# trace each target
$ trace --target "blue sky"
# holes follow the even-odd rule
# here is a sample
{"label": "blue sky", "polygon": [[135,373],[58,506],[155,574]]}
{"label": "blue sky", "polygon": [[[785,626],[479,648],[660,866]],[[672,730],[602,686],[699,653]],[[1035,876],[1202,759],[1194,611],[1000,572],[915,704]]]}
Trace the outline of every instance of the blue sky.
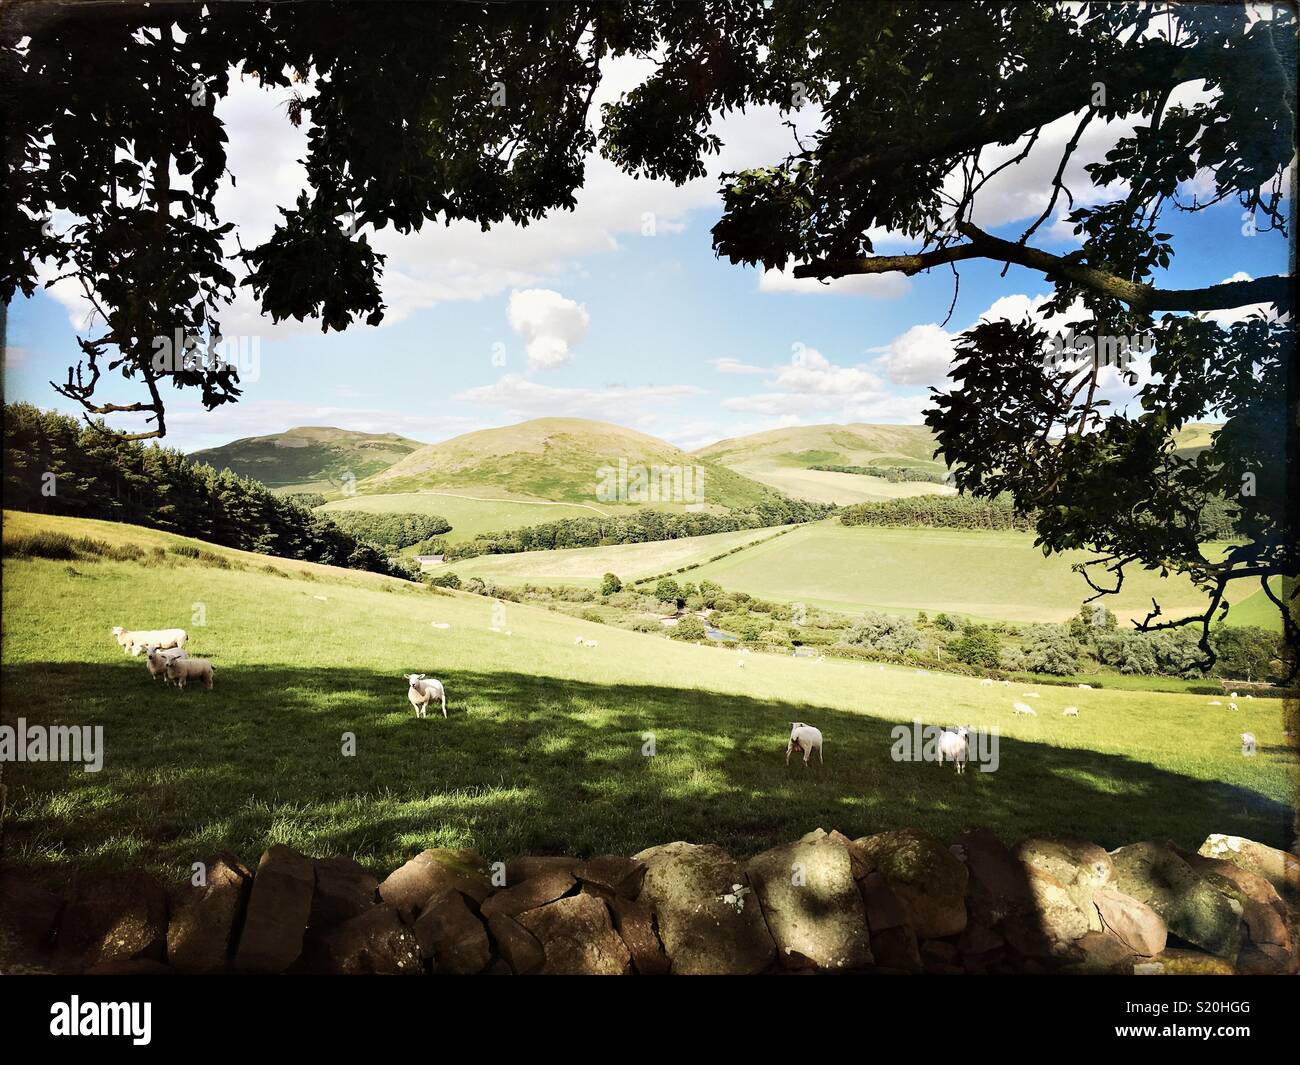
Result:
{"label": "blue sky", "polygon": [[[1050,289],[1042,276],[1013,266],[1003,278],[998,264],[964,263],[959,300],[947,328],[941,327],[952,297],[951,273],[850,279],[825,287],[715,260],[708,233],[719,212],[716,172],[775,161],[789,149],[790,135],[773,110],[725,119],[719,128],[728,147],[707,178],[682,188],[629,178],[594,159],[576,210],[524,230],[429,226],[420,235],[377,234],[374,242],[390,256],[383,289],[391,310],[386,324],[324,335],[311,323],[270,323],[242,295],[222,324],[259,357],[241,403],[206,413],[189,399],[171,398],[167,443],[188,450],[310,423],[399,433],[432,442],[463,432],[545,415],[599,418],[625,424],[691,449],[720,438],[786,425],[852,421],[918,423],[930,386],[943,384],[953,336],[985,315],[1019,317]],[[223,217],[239,222],[245,248],[269,233],[276,203],[290,203],[300,185],[301,134],[288,126],[274,96],[243,82],[220,107],[231,128],[231,166],[240,184],[222,192]],[[86,308],[66,283],[9,308],[5,397],[73,412],[47,383],[65,377]],[[1246,235],[1235,201],[1192,216],[1168,210],[1163,228],[1174,233],[1177,258],[1161,285],[1186,287],[1220,282],[1240,272],[1254,276],[1287,271],[1287,244],[1279,234]],[[1047,180],[1075,123],[1068,119],[1048,129],[1026,163],[1009,169],[982,193],[974,221],[1000,234],[1016,237],[1046,204]],[[1035,242],[1051,250],[1068,251],[1074,241],[1059,221],[1040,230]],[[1090,131],[1077,165],[1097,157],[1124,129]],[[610,73],[605,95],[613,96],[638,76],[626,63]],[[879,252],[909,249],[909,243],[881,234]],[[1076,197],[1091,188],[1085,177],[1074,173]],[[800,114],[800,129],[816,128],[816,114]],[[1185,192],[1204,191],[1204,175]],[[128,417],[112,424],[136,429]]]}

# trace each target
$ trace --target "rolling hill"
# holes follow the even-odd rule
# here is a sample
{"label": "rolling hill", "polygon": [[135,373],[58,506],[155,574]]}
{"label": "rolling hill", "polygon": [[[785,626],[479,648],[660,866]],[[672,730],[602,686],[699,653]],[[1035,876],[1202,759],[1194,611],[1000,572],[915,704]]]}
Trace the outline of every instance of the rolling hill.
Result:
{"label": "rolling hill", "polygon": [[[706,457],[689,454],[660,439],[610,423],[574,418],[540,418],[505,427],[474,432],[418,449],[357,485],[359,495],[445,490],[491,497],[616,507],[620,501],[603,498],[596,492],[604,468],[617,468],[621,460],[631,469],[638,467],[702,468],[704,509],[745,509],[774,494],[773,489]],[[666,509],[679,509],[698,501],[684,496],[677,500],[641,500]]]}
{"label": "rolling hill", "polygon": [[813,469],[816,465],[906,467],[942,474],[947,466],[933,457],[936,442],[928,427],[918,425],[827,424],[784,428],[720,441],[695,452],[699,458],[720,464],[796,498],[844,505],[909,495],[951,492],[945,485],[926,482],[891,482],[880,477]]}
{"label": "rolling hill", "polygon": [[373,434],[328,427],[307,426],[290,429],[282,433],[240,439],[218,447],[194,452],[188,457],[219,469],[228,468],[237,474],[255,479],[278,491],[336,491],[344,474],[349,473],[359,481],[391,465],[424,445],[419,442],[390,433]]}

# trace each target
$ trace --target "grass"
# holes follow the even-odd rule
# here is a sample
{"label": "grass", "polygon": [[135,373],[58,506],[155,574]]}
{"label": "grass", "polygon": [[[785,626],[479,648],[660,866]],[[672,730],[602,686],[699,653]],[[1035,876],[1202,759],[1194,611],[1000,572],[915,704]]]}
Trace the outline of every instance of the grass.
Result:
{"label": "grass", "polygon": [[955,489],[931,482],[890,482],[883,477],[762,464],[751,465],[739,462],[731,467],[737,471],[795,498],[844,505],[931,494],[954,494]]}
{"label": "grass", "polygon": [[[95,867],[140,864],[177,878],[221,846],[252,860],[270,842],[281,841],[313,854],[345,853],[382,872],[427,845],[472,846],[493,860],[521,853],[625,853],[675,839],[717,842],[742,857],[822,825],[857,835],[912,824],[949,837],[968,824],[987,824],[1008,838],[1040,833],[1084,835],[1108,846],[1150,837],[1198,845],[1209,832],[1235,833],[1285,846],[1295,753],[1284,746],[1280,702],[1254,699],[1236,716],[1208,707],[1205,697],[1144,692],[1043,690],[1037,719],[1012,718],[1009,705],[1022,691],[946,675],[756,654],[739,670],[734,650],[681,644],[507,603],[504,632],[494,632],[492,602],[465,594],[441,594],[371,575],[276,564],[205,566],[164,549],[168,565],[106,560],[5,559],[3,668],[4,723],[103,725],[106,765],[97,775],[64,764],[8,763],[7,864],[54,882]],[[1000,769],[960,777],[935,765],[892,762],[890,728],[913,720],[1001,729]],[[215,690],[178,693],[150,680],[141,660],[125,657],[108,634],[112,624],[189,627],[193,654],[210,657],[217,668]],[[448,685],[451,716],[416,720],[406,703],[403,672],[435,673]],[[782,755],[791,720],[812,721],[826,734],[825,770],[784,767]],[[98,540],[166,547],[186,541],[127,526],[94,530]],[[76,535],[106,524],[9,514],[5,523]],[[1259,738],[1259,757],[1241,758],[1237,733],[1248,728]],[[1066,700],[1082,708],[1077,721],[1059,716]],[[341,754],[345,732],[356,736],[356,756]],[[595,649],[574,646],[575,635],[598,641]],[[641,753],[652,733],[656,754]],[[207,623],[193,624],[200,603]]]}

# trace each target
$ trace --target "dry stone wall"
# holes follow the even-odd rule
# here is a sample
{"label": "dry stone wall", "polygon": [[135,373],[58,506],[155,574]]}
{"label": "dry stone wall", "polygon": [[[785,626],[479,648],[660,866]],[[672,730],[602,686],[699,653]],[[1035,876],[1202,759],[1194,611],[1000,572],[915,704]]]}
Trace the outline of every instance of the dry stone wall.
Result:
{"label": "dry stone wall", "polygon": [[279,844],[269,848],[253,868],[224,852],[207,863],[205,883],[168,889],[140,871],[82,877],[63,897],[0,874],[0,968],[7,972],[194,973],[741,975],[781,972],[1223,974],[1289,974],[1300,970],[1296,915],[1300,900],[1300,861],[1292,854],[1237,837],[1211,835],[1195,854],[1166,843],[1140,842],[1108,852],[1083,840],[1034,838],[1009,847],[988,829],[970,829],[950,845],[912,828],[854,839],[820,829],[740,863],[718,846],[673,842],[628,857],[522,857],[496,868],[467,850],[426,849],[381,880],[349,857],[312,859]]}

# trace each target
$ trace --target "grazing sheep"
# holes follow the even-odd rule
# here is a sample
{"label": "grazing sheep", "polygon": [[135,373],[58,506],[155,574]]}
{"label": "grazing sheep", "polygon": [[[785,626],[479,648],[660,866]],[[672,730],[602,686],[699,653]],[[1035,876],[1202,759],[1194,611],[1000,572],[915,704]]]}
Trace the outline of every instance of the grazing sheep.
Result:
{"label": "grazing sheep", "polygon": [[441,682],[433,678],[429,678],[422,674],[404,675],[408,682],[408,699],[415,710],[417,717],[426,717],[428,705],[435,699],[440,700],[443,716],[447,718],[447,710],[445,688]]}
{"label": "grazing sheep", "polygon": [[185,657],[169,660],[165,667],[165,677],[168,682],[175,684],[178,689],[183,690],[190,681],[201,681],[205,690],[212,690],[214,668],[209,660]]}
{"label": "grazing sheep", "polygon": [[1075,706],[1067,706],[1063,711],[1063,716],[1068,717],[1079,717],[1079,709]]}
{"label": "grazing sheep", "polygon": [[1221,706],[1222,702],[1218,700],[1211,700],[1208,705],[1213,706]]}
{"label": "grazing sheep", "polygon": [[116,626],[111,630],[113,636],[126,653],[137,656],[151,646],[163,649],[178,647],[184,648],[188,634],[182,629],[148,630],[134,631],[126,630],[120,626]]}
{"label": "grazing sheep", "polygon": [[1249,693],[1248,692],[1245,696],[1246,699],[1253,699],[1253,694]]}
{"label": "grazing sheep", "polygon": [[786,755],[786,762],[788,766],[790,754],[794,751],[803,751],[803,765],[808,766],[811,753],[814,749],[818,752],[819,764],[825,764],[822,752],[823,737],[819,729],[802,722],[792,722],[792,729]]}
{"label": "grazing sheep", "polygon": [[1040,698],[1039,693],[1035,692],[1028,693],[1023,693],[1023,698]]}
{"label": "grazing sheep", "polygon": [[954,762],[958,774],[963,774],[967,760],[969,728],[964,725],[953,731],[944,730],[939,737],[938,743],[939,763],[943,764],[945,756]]}
{"label": "grazing sheep", "polygon": [[1232,712],[1239,712],[1239,705],[1235,702],[1229,702],[1228,706],[1228,710]]}
{"label": "grazing sheep", "polygon": [[1028,705],[1022,702],[1015,702],[1013,705],[1013,710],[1015,714],[1032,716],[1036,716],[1036,711]]}
{"label": "grazing sheep", "polygon": [[574,642],[574,646],[581,646],[585,640],[580,636],[576,636]]}
{"label": "grazing sheep", "polygon": [[1091,690],[1092,686],[1089,684],[1081,683],[1076,686],[1080,689],[1087,690]]}
{"label": "grazing sheep", "polygon": [[583,645],[588,648],[598,648],[598,643],[594,640],[583,640]]}
{"label": "grazing sheep", "polygon": [[1256,753],[1256,738],[1254,734],[1250,732],[1241,733],[1242,745],[1242,754],[1245,756],[1254,756]]}
{"label": "grazing sheep", "polygon": [[980,686],[992,686],[994,682],[992,678],[988,678],[986,677],[980,681]]}
{"label": "grazing sheep", "polygon": [[443,630],[451,628],[449,623],[448,623],[431,622],[431,626],[437,629]]}
{"label": "grazing sheep", "polygon": [[1238,692],[1234,691],[1230,693],[1230,698],[1235,699],[1238,697]]}
{"label": "grazing sheep", "polygon": [[182,648],[171,648],[164,651],[152,646],[146,649],[146,665],[151,677],[156,680],[162,678],[166,684],[166,664],[171,660],[188,657],[186,653]]}

